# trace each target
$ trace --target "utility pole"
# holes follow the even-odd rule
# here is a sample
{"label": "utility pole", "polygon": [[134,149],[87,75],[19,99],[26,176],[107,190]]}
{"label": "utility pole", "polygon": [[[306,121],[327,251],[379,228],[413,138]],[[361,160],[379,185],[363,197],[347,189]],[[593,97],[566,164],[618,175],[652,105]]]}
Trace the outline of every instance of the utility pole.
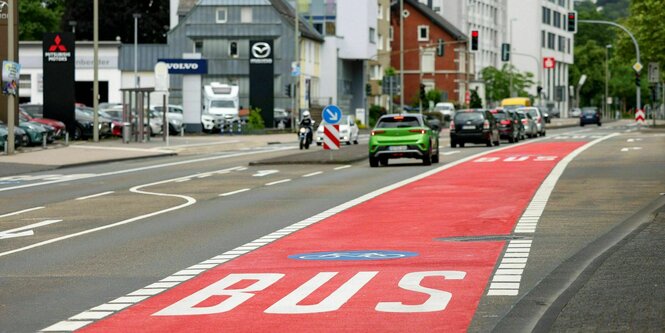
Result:
{"label": "utility pole", "polygon": [[[300,57],[299,44],[300,40],[299,21],[299,4],[297,0],[295,2],[295,36],[294,34],[295,48],[295,70],[297,70],[300,65]],[[294,107],[292,117],[295,120],[296,115],[298,117],[298,121],[300,120],[299,99],[299,86],[300,76],[298,72],[298,75],[294,77],[294,81],[295,81],[293,89]],[[295,130],[295,125],[291,128]]]}
{"label": "utility pole", "polygon": [[99,23],[98,8],[98,0],[93,0],[93,104],[94,114],[93,125],[94,123],[93,132],[93,138],[94,142],[99,142],[99,102],[98,98],[99,94],[98,63],[99,55],[99,31],[98,27]]}
{"label": "utility pole", "polygon": [[399,26],[400,30],[400,86],[400,113],[402,113],[404,109],[404,93],[405,89],[404,84],[404,31],[403,27],[404,23],[404,0],[400,0],[399,7],[400,13],[399,11],[400,22]]}
{"label": "utility pole", "polygon": [[609,96],[609,89],[608,85],[609,77],[609,51],[612,46],[613,45],[610,44],[606,45],[605,78],[605,99],[603,103],[605,116],[609,118],[609,106],[608,102]]}
{"label": "utility pole", "polygon": [[[17,4],[17,0],[7,0],[7,5],[8,21],[7,25],[8,39],[7,37],[8,45],[7,61],[15,61],[15,44],[14,25],[15,17],[14,19],[15,8]],[[7,138],[7,154],[10,155],[14,154],[15,146],[15,139],[14,135],[15,123],[14,117],[15,113],[15,97],[11,93],[7,95],[8,104],[7,109],[7,127],[8,131]]]}

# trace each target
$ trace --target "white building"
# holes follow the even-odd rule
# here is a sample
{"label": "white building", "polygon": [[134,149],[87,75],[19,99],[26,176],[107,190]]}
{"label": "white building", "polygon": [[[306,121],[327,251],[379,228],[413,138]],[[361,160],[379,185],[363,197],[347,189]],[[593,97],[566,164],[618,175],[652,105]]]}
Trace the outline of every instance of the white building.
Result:
{"label": "white building", "polygon": [[[563,118],[567,116],[570,105],[571,96],[569,96],[569,68],[573,63],[574,34],[567,31],[567,13],[573,10],[573,0],[540,0],[536,1],[508,0],[508,20],[513,29],[509,32],[508,41],[512,35],[512,63],[520,71],[534,73],[536,80],[543,87],[540,104],[560,111]],[[554,58],[556,62],[554,69],[543,69],[543,58]],[[537,94],[535,85],[529,93],[533,95]]]}
{"label": "white building", "polygon": [[[455,1],[433,0],[418,0],[422,3],[427,5],[451,23],[457,28],[470,36],[473,29],[479,31],[479,49],[474,54],[473,58],[475,63],[476,77],[480,77],[479,73],[483,69],[490,66],[499,68],[503,65],[500,58],[501,54],[501,45],[507,35],[507,23],[506,9],[508,0],[469,0]],[[522,0],[516,0],[521,3],[531,2]]]}

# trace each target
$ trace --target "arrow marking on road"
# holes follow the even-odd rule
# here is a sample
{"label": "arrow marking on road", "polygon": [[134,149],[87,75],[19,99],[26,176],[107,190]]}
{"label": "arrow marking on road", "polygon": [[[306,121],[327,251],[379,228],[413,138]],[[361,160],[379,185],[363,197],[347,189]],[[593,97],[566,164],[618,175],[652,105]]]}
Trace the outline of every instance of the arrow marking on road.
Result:
{"label": "arrow marking on road", "polygon": [[30,236],[34,235],[34,231],[32,229],[63,221],[61,220],[48,220],[44,221],[25,226],[0,232],[0,239],[5,239],[21,237]]}
{"label": "arrow marking on road", "polygon": [[274,174],[279,172],[279,170],[259,170],[255,175],[254,173],[253,177],[264,177],[269,175]]}

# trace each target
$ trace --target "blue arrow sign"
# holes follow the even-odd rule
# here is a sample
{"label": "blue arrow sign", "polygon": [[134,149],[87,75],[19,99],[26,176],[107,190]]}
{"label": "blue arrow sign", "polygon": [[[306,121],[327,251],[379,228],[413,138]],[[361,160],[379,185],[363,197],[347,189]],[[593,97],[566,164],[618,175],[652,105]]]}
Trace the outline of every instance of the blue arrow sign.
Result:
{"label": "blue arrow sign", "polygon": [[327,123],[333,125],[339,124],[341,122],[342,116],[342,112],[337,106],[333,105],[327,105],[323,110],[322,117],[323,115],[323,120]]}

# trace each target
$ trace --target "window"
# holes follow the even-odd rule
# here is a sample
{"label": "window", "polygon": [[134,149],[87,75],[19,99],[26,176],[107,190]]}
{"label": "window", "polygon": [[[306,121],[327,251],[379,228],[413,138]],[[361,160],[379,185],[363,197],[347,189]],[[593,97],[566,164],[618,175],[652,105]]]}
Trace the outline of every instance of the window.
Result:
{"label": "window", "polygon": [[252,21],[252,8],[250,7],[242,7],[241,10],[241,23],[251,23]]}
{"label": "window", "polygon": [[554,50],[555,48],[555,42],[556,36],[552,33],[548,33],[548,41],[547,48],[550,49]]}
{"label": "window", "polygon": [[569,38],[567,38],[567,53],[570,54],[571,54],[571,39]]}
{"label": "window", "polygon": [[543,29],[543,31],[541,31],[541,47],[544,48],[546,47],[546,33]]}
{"label": "window", "polygon": [[433,73],[435,69],[435,50],[430,48],[426,49],[424,49],[422,53],[421,64],[422,72],[427,73]]}
{"label": "window", "polygon": [[216,13],[216,23],[226,23],[227,21],[227,9],[225,8],[217,8]]}
{"label": "window", "polygon": [[384,20],[384,18],[383,14],[384,14],[383,10],[383,6],[380,4],[378,4],[378,17],[380,20]]}
{"label": "window", "polygon": [[561,36],[558,36],[558,51],[563,52],[567,51],[566,50],[566,46],[565,37]]}
{"label": "window", "polygon": [[195,53],[202,53],[203,49],[203,41],[198,40],[194,42],[195,48]]}
{"label": "window", "polygon": [[558,11],[554,11],[554,26],[558,28],[562,27],[561,26],[561,20],[562,16],[561,15]]}
{"label": "window", "polygon": [[19,89],[24,90],[30,90],[31,88],[31,75],[29,74],[20,74],[19,81]]}
{"label": "window", "polygon": [[389,29],[389,40],[392,41],[393,41],[394,37],[394,30],[392,26],[390,26]]}
{"label": "window", "polygon": [[231,41],[229,44],[229,56],[235,58],[236,58],[239,56],[238,51],[238,43],[235,41]]}
{"label": "window", "polygon": [[425,25],[422,25],[418,26],[418,41],[429,41],[429,26]]}
{"label": "window", "polygon": [[376,42],[376,32],[375,28],[371,27],[369,29],[369,42],[373,44],[377,43]]}
{"label": "window", "polygon": [[542,8],[543,12],[542,13],[542,23],[546,24],[551,25],[551,16],[552,12],[549,8],[543,7]]}

